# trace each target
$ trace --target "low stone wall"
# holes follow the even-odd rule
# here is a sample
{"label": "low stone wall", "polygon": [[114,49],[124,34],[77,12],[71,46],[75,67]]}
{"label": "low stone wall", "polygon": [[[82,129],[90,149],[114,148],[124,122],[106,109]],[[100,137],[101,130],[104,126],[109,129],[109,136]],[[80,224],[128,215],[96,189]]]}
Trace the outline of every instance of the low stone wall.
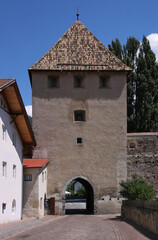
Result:
{"label": "low stone wall", "polygon": [[133,174],[137,173],[136,174],[140,175],[146,179],[148,183],[154,187],[156,196],[158,196],[158,183],[157,185],[158,179],[158,133],[156,132],[154,133],[128,133],[127,136],[127,177],[130,178]]}
{"label": "low stone wall", "polygon": [[121,215],[123,218],[131,220],[137,224],[141,226],[155,234],[158,235],[158,202],[139,201],[133,201],[123,200],[122,203],[121,211]]}

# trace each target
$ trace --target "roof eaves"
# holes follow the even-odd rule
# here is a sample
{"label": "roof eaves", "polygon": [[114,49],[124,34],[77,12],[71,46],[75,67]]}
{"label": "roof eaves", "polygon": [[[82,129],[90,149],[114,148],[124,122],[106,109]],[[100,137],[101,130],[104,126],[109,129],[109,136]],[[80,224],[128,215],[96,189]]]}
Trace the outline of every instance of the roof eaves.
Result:
{"label": "roof eaves", "polygon": [[[36,141],[34,136],[33,131],[30,124],[26,111],[23,103],[22,98],[20,94],[20,92],[17,84],[15,80],[15,86],[14,88],[16,92],[18,98],[22,111],[22,112],[24,116],[25,121],[26,123],[31,136],[32,137],[33,145],[36,146]],[[25,145],[25,142],[24,143]]]}
{"label": "roof eaves", "polygon": [[0,87],[1,92],[3,90],[7,87],[8,87],[17,81],[15,79],[11,79],[10,81],[1,86]]}
{"label": "roof eaves", "polygon": [[[42,168],[48,164],[49,160],[48,158],[47,161],[46,161],[40,166],[28,166],[28,164],[27,164],[22,167],[27,168]],[[31,159],[34,160],[36,159]],[[37,158],[36,160],[38,160]]]}

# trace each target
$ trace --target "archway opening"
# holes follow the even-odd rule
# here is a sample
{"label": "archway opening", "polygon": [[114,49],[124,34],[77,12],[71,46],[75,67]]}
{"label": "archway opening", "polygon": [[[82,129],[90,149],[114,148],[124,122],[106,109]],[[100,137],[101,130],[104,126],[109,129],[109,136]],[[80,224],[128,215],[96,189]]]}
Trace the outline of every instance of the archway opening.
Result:
{"label": "archway opening", "polygon": [[92,187],[90,183],[86,180],[82,178],[78,177],[78,178],[73,179],[67,186],[65,193],[65,213],[68,214],[94,214],[94,192]]}

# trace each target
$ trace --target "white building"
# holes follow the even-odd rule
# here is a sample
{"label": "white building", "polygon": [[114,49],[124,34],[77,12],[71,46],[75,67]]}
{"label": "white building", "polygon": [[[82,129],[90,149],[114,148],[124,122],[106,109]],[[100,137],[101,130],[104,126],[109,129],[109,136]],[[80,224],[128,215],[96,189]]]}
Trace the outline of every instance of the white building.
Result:
{"label": "white building", "polygon": [[15,79],[0,79],[0,223],[21,219],[22,215],[22,193],[23,171],[23,150],[27,156],[27,154],[31,155],[31,151],[32,147],[36,144],[35,140],[25,109],[18,87]]}
{"label": "white building", "polygon": [[38,217],[43,217],[47,212],[45,208],[45,201],[47,198],[47,171],[48,159],[25,159],[23,160],[24,174],[24,181],[23,186],[24,190],[23,199],[23,216],[26,217],[33,217],[31,216]]}

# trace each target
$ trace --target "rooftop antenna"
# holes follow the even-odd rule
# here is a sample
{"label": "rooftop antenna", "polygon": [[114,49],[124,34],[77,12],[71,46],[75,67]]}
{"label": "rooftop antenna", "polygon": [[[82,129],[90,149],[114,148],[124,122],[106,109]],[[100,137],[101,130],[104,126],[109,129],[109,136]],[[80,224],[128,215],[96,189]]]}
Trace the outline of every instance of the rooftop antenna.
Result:
{"label": "rooftop antenna", "polygon": [[77,15],[77,22],[79,20],[79,16],[78,7],[77,8],[77,12],[76,17]]}

